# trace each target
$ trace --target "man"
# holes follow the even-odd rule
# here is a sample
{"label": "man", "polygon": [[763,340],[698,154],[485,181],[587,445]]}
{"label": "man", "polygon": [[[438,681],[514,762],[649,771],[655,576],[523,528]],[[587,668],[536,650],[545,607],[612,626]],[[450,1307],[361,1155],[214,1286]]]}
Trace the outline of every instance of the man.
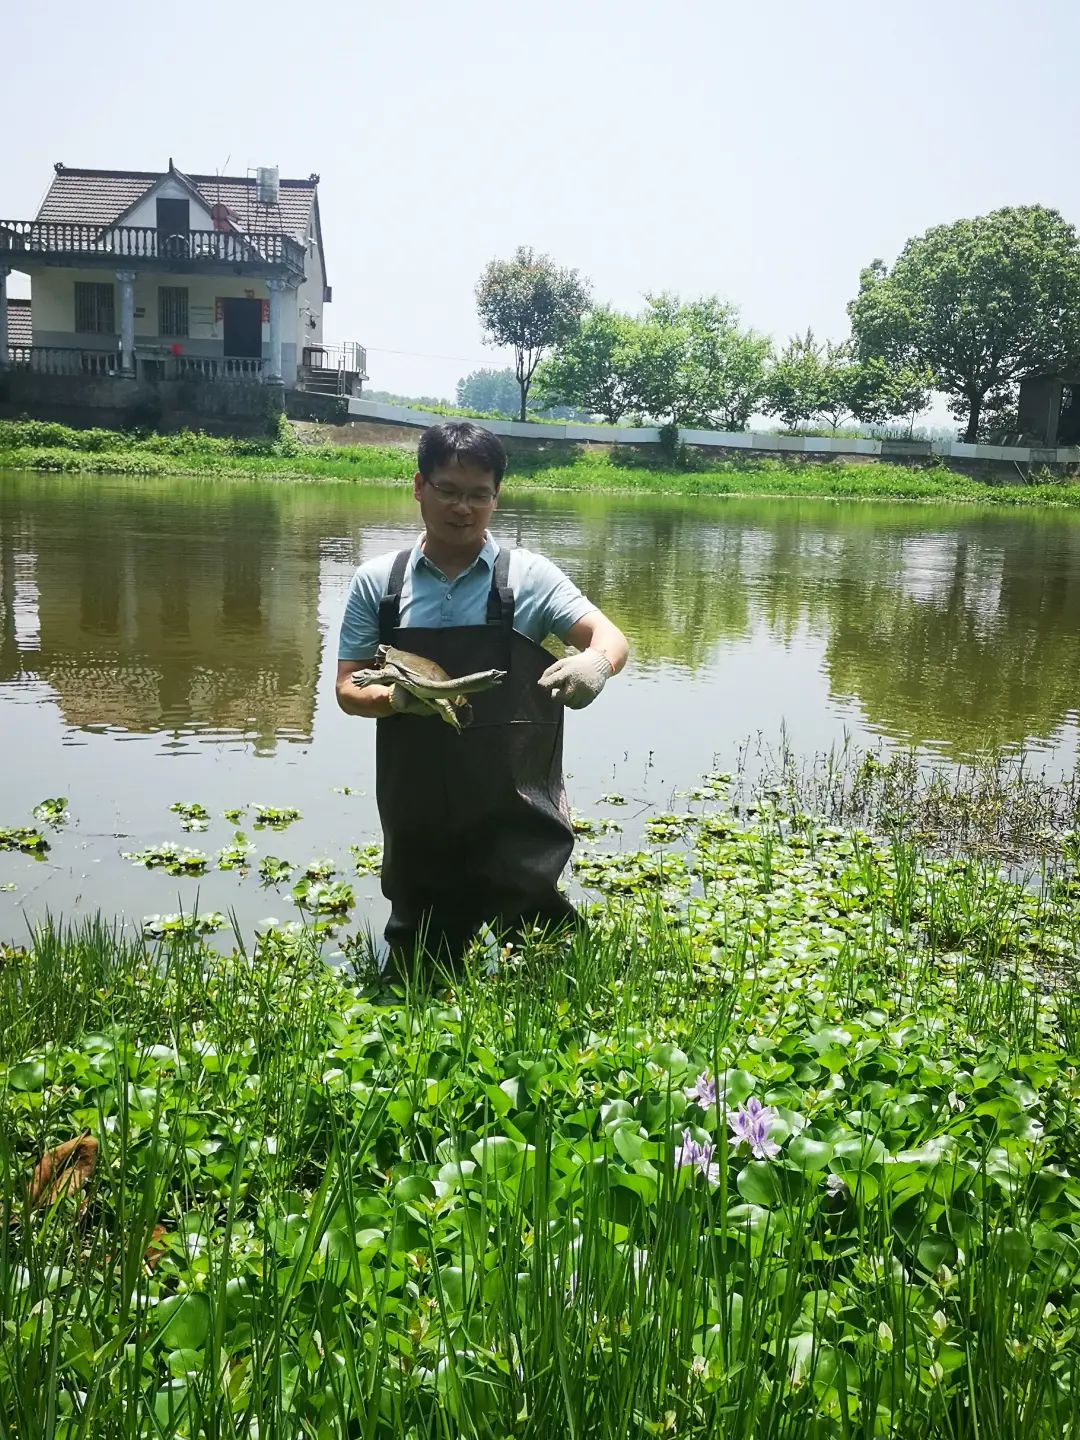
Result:
{"label": "man", "polygon": [[[498,502],[507,456],[497,436],[469,422],[454,421],[429,428],[420,439],[413,489],[426,528],[413,548],[363,564],[352,579],[341,628],[336,689],[338,703],[348,714],[377,719],[376,790],[384,837],[382,888],[393,909],[385,934],[393,955],[409,959],[421,945],[429,954],[456,960],[485,922],[498,933],[515,933],[530,923],[559,927],[576,914],[556,885],[574,846],[561,775],[563,709],[588,706],[627,661],[626,637],[552,562],[525,549],[505,549],[486,529]],[[508,672],[500,686],[471,697],[472,722],[459,734],[398,685],[353,686],[352,672],[371,666],[380,643],[425,656],[454,677],[493,668]],[[579,651],[555,662],[539,643],[551,632]]]}

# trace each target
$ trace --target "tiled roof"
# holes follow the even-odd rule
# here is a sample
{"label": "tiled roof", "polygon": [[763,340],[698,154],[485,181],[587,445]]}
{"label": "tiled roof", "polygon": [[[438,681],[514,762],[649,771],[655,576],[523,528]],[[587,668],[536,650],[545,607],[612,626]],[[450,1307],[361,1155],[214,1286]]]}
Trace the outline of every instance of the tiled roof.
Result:
{"label": "tiled roof", "polygon": [[31,301],[27,299],[8,299],[7,306],[8,346],[30,346],[32,341]]}
{"label": "tiled roof", "polygon": [[[166,173],[71,168],[59,165],[37,216],[37,221],[110,225],[132,207]],[[191,175],[177,172],[178,177],[191,183],[209,207],[220,201],[225,204],[240,227],[250,231],[283,231],[306,245],[318,180],[316,176],[303,180],[282,178],[279,182],[279,205],[271,207],[258,205],[255,177]]]}

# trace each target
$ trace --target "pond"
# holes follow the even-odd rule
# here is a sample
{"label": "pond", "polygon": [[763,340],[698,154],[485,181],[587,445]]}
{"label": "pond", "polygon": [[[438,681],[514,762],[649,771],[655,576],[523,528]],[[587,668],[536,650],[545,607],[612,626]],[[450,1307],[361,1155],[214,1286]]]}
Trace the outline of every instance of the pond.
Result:
{"label": "pond", "polygon": [[[233,912],[245,928],[266,915],[296,916],[289,885],[262,889],[253,863],[269,854],[303,865],[326,856],[350,877],[349,847],[379,840],[373,796],[374,726],[342,715],[333,698],[337,629],[347,585],[358,562],[413,541],[419,523],[411,492],[374,487],[0,474],[0,827],[33,824],[32,808],[46,797],[68,796],[70,816],[43,859],[0,852],[0,939],[22,939],[30,918],[98,912],[131,920],[182,908]],[[1080,517],[1042,512],[784,500],[641,498],[514,493],[510,482],[492,529],[499,537],[549,554],[630,636],[632,664],[589,711],[567,716],[566,764],[571,805],[594,816],[612,791],[629,801],[616,811],[628,842],[645,805],[666,804],[714,765],[731,771],[750,736],[776,744],[785,725],[793,746],[809,756],[849,736],[862,745],[911,746],[955,763],[992,749],[1033,751],[1052,775],[1076,763],[1080,664]],[[255,848],[250,874],[212,868],[201,879],[149,871],[122,856],[168,840],[216,854],[240,829]],[[252,805],[297,806],[302,817],[283,831],[252,828]],[[359,920],[381,929],[385,911],[374,877],[356,882]],[[185,834],[171,803],[201,802],[213,818],[204,833]],[[237,824],[221,812],[246,806]]]}

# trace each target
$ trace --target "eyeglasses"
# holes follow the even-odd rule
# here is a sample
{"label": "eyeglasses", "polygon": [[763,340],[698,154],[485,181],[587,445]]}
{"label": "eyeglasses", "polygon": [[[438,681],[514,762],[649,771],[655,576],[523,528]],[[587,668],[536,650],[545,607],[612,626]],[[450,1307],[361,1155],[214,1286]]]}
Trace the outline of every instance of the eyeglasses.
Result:
{"label": "eyeglasses", "polygon": [[426,482],[442,504],[451,505],[463,502],[474,508],[483,508],[493,503],[498,492],[488,489],[463,492],[454,487],[428,480]]}

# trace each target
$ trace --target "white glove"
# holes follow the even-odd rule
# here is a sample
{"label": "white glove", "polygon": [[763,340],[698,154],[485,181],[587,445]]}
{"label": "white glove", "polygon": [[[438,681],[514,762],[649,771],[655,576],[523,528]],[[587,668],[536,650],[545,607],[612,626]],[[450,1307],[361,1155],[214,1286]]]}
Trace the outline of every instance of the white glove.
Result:
{"label": "white glove", "polygon": [[567,656],[550,666],[539,678],[538,684],[549,691],[554,699],[575,710],[585,708],[598,696],[613,673],[613,667],[606,657],[597,650],[587,649],[579,653]]}
{"label": "white glove", "polygon": [[410,693],[405,687],[394,683],[391,687],[390,704],[395,713],[434,717],[438,718],[438,711],[427,703]]}

